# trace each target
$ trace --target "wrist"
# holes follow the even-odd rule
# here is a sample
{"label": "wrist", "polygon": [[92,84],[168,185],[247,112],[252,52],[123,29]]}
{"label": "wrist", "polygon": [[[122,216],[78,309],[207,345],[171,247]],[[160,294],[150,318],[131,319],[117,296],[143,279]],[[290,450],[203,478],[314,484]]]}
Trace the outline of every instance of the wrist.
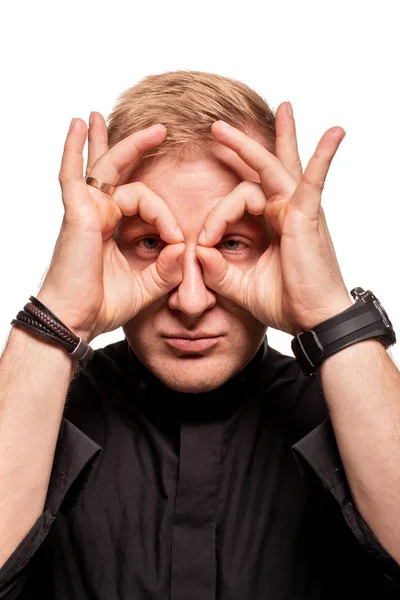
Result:
{"label": "wrist", "polygon": [[24,328],[13,326],[10,330],[8,339],[8,343],[13,347],[18,346],[18,352],[20,355],[23,350],[36,356],[43,356],[45,353],[45,362],[50,356],[58,357],[59,362],[66,365],[70,365],[72,376],[79,367],[79,362],[73,357],[68,355],[63,348],[50,342],[42,337],[37,336],[31,331]]}
{"label": "wrist", "polygon": [[94,337],[93,332],[80,324],[77,317],[73,317],[70,313],[67,312],[58,299],[53,294],[43,289],[35,297],[47,308],[69,329],[78,337],[88,343],[90,343]]}
{"label": "wrist", "polygon": [[[322,322],[296,335],[291,342],[292,351],[299,363],[304,375],[312,375],[317,373],[317,369],[320,364],[349,346],[356,345],[359,341],[378,340],[386,349],[397,341],[393,327],[387,314],[382,305],[373,293],[369,290],[365,291],[359,286],[351,290],[351,295],[356,301],[348,307],[336,314],[329,316]],[[331,365],[342,359],[338,358],[334,361],[330,361]]]}
{"label": "wrist", "polygon": [[297,322],[294,335],[312,329],[329,319],[336,316],[351,307],[353,303],[349,296],[343,296],[343,297],[334,301],[327,307],[311,315],[308,315],[305,319]]}

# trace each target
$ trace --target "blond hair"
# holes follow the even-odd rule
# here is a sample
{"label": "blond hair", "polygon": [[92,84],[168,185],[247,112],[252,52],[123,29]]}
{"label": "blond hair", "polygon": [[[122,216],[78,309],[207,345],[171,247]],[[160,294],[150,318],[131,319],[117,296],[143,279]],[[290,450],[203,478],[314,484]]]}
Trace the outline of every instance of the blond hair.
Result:
{"label": "blond hair", "polygon": [[264,98],[242,82],[216,74],[189,70],[178,70],[155,75],[148,75],[119,96],[117,102],[107,120],[109,148],[132,133],[159,123],[165,124],[168,131],[165,139],[160,145],[143,153],[136,163],[131,175],[148,166],[151,158],[155,161],[164,157],[174,155],[179,161],[190,154],[206,152],[217,143],[210,132],[210,128],[213,122],[221,119],[255,138],[273,152],[275,137],[275,114]]}

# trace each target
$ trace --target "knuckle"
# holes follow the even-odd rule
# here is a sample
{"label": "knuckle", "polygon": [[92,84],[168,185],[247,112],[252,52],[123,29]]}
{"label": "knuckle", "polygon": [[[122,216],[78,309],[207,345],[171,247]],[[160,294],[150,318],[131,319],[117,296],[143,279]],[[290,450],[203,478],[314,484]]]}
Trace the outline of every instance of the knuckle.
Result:
{"label": "knuckle", "polygon": [[310,187],[317,190],[321,191],[324,189],[325,183],[323,180],[311,181],[308,177],[303,174],[302,178],[302,182],[304,186]]}
{"label": "knuckle", "polygon": [[64,174],[60,173],[59,172],[58,179],[60,184],[63,185],[68,181],[68,179]]}
{"label": "knuckle", "polygon": [[149,189],[147,185],[142,182],[138,181],[131,183],[131,189],[141,195],[149,191]]}
{"label": "knuckle", "polygon": [[250,194],[254,192],[259,192],[262,188],[261,184],[254,182],[247,181],[243,181],[237,186],[246,194]]}
{"label": "knuckle", "polygon": [[68,176],[62,173],[61,172],[58,176],[59,183],[62,185],[70,184],[71,183],[75,182],[75,183],[80,181],[80,178],[75,176]]}
{"label": "knuckle", "polygon": [[263,189],[260,183],[245,181],[238,185],[243,185],[242,190],[247,201],[247,204],[253,211],[258,212],[263,211],[265,203],[265,197]]}
{"label": "knuckle", "polygon": [[140,182],[133,182],[121,185],[117,185],[113,194],[114,197],[127,196],[140,197],[146,192],[150,191],[148,187],[144,183]]}

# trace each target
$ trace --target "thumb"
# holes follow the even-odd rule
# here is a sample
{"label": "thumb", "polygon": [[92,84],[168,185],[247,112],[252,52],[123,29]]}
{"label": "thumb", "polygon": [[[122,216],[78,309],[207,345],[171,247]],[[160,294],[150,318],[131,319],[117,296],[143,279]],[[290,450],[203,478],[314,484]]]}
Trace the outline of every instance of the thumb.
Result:
{"label": "thumb", "polygon": [[185,248],[185,243],[179,243],[177,244],[169,244],[161,251],[156,262],[153,263],[148,267],[139,273],[139,285],[141,289],[143,308],[161,297],[179,285],[182,280],[183,262],[183,256]]}
{"label": "thumb", "polygon": [[244,273],[238,268],[228,263],[217,249],[206,247],[198,244],[196,248],[197,255],[203,269],[203,276],[206,286],[237,303],[242,304],[241,292]]}

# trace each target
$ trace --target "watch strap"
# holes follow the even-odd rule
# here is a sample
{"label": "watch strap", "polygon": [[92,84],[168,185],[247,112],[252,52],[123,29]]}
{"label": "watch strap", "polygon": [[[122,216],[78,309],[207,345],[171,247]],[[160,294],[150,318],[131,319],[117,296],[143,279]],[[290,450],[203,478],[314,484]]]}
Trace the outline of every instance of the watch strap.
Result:
{"label": "watch strap", "polygon": [[316,374],[318,366],[327,358],[342,349],[360,341],[368,339],[378,339],[386,348],[397,341],[391,324],[382,312],[374,295],[369,291],[349,308],[309,330],[298,334],[292,340],[292,350],[297,359],[304,374],[309,375]]}

